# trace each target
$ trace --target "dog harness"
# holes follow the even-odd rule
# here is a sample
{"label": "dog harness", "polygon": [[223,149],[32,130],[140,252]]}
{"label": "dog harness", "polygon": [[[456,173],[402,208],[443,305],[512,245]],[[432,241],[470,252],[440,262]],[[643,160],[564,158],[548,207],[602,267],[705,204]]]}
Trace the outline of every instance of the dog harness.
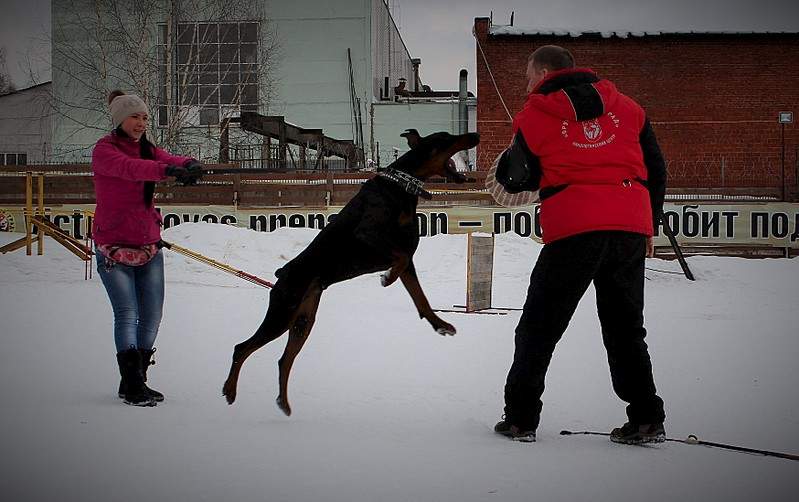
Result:
{"label": "dog harness", "polygon": [[388,179],[398,184],[408,193],[413,195],[420,196],[428,200],[432,198],[432,194],[424,189],[422,181],[405,172],[389,168],[378,171],[378,175]]}

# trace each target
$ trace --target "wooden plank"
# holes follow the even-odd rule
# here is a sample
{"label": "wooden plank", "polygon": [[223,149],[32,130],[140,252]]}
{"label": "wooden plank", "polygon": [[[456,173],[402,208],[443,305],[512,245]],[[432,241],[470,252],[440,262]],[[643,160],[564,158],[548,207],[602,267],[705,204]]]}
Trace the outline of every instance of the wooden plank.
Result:
{"label": "wooden plank", "polygon": [[[26,246],[28,239],[27,235],[19,239],[10,243],[0,247],[0,253],[4,254]],[[35,242],[39,239],[37,237],[33,237],[31,242]]]}

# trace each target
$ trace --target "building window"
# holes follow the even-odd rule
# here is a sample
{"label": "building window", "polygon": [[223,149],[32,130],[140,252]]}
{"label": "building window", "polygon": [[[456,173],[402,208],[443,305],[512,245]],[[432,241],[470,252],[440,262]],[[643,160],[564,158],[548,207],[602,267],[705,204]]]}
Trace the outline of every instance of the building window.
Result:
{"label": "building window", "polygon": [[27,154],[23,153],[0,153],[0,165],[27,165]]}
{"label": "building window", "polygon": [[[226,22],[220,23],[190,22],[178,23],[173,58],[167,58],[167,44],[168,30],[166,25],[161,25],[159,32],[159,67],[160,95],[158,114],[158,125],[165,126],[168,122],[168,97],[172,93],[166,78],[168,70],[173,77],[172,87],[175,91],[176,104],[188,113],[190,125],[217,125],[223,118],[234,115],[242,111],[257,111],[258,99],[258,75],[259,69],[258,56],[259,24],[255,22]],[[167,63],[170,59],[174,64],[174,69],[167,68]]]}

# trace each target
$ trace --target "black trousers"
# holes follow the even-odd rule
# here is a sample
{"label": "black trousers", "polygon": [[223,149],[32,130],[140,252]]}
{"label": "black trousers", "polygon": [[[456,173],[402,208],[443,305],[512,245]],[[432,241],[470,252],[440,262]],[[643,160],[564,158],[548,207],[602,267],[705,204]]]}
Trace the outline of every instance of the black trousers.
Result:
{"label": "black trousers", "polygon": [[505,420],[525,430],[535,430],[539,424],[546,372],[556,345],[566,329],[581,298],[593,280],[596,291],[597,308],[614,390],[621,399],[629,404],[626,411],[631,422],[640,424],[662,422],[664,417],[663,401],[656,394],[648,348],[644,340],[647,331],[643,328],[644,276],[646,237],[636,233],[613,231],[599,231],[581,234],[546,244],[543,248],[532,273],[523,312],[515,333],[515,354],[505,387]]}

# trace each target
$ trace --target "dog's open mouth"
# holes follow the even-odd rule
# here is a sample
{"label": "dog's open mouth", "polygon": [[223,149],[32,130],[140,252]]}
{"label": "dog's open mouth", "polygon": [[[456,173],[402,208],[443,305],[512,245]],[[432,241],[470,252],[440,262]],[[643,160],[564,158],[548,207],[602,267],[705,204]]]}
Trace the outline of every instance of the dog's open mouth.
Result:
{"label": "dog's open mouth", "polygon": [[457,171],[454,162],[450,160],[445,170],[445,179],[449,182],[459,183],[463,183],[468,179],[463,174]]}
{"label": "dog's open mouth", "polygon": [[[450,158],[447,163],[445,170],[445,177],[448,182],[463,183],[469,179],[463,174],[458,172],[454,161]],[[462,151],[471,149],[478,145],[481,137],[476,133],[469,133],[461,136],[457,145],[458,149],[457,151]]]}

